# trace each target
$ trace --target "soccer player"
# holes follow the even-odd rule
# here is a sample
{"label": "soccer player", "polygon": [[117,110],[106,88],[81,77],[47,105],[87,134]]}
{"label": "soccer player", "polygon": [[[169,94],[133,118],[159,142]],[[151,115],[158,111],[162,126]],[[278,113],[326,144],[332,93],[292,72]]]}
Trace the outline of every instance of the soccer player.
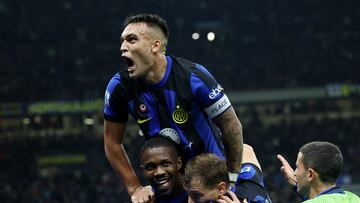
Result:
{"label": "soccer player", "polygon": [[343,167],[343,158],[340,149],[332,143],[326,142],[314,141],[306,144],[300,148],[296,162],[296,170],[294,171],[284,157],[278,154],[277,157],[280,161],[282,165],[280,169],[282,173],[286,178],[289,183],[293,186],[296,191],[303,199],[307,203],[327,203],[350,202],[360,202],[360,198],[350,192],[344,190],[335,183]]}
{"label": "soccer player", "polygon": [[223,88],[203,66],[184,59],[166,55],[169,31],[165,21],[157,15],[147,14],[140,14],[126,18],[124,25],[124,29],[121,35],[121,45],[120,49],[121,55],[127,63],[127,69],[116,73],[109,82],[105,92],[104,107],[104,144],[106,156],[115,171],[123,181],[131,198],[134,203],[149,200],[154,193],[147,187],[142,187],[132,168],[122,143],[125,135],[129,112],[139,126],[143,135],[147,139],[156,136],[168,136],[183,147],[186,152],[186,160],[203,152],[211,152],[226,160],[227,166],[229,171],[230,181],[235,182],[241,166],[243,142],[242,127],[228,98],[224,92]]}
{"label": "soccer player", "polygon": [[246,200],[247,202],[266,203],[271,203],[271,200],[265,188],[261,168],[254,152],[251,146],[244,144],[243,161],[240,174],[235,185],[232,186],[227,175],[227,170],[226,163],[216,155],[211,153],[205,153],[197,156],[188,162],[185,169],[184,180],[184,187],[189,195],[189,202],[194,203],[220,202],[225,203],[234,203]]}
{"label": "soccer player", "polygon": [[183,189],[182,178],[180,171],[183,165],[183,160],[181,155],[174,142],[169,139],[162,137],[156,137],[147,141],[143,146],[140,151],[140,156],[141,168],[143,172],[144,177],[149,181],[155,194],[154,202],[159,203],[187,203],[188,196],[185,190]]}

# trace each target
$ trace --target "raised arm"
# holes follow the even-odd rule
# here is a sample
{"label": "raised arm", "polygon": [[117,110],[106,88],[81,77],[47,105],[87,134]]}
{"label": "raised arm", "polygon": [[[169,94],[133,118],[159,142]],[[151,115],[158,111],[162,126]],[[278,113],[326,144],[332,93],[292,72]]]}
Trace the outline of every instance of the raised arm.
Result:
{"label": "raised arm", "polygon": [[243,145],[243,139],[242,126],[232,106],[231,106],[222,114],[213,120],[221,130],[223,142],[225,150],[226,160],[229,172],[233,172],[235,173],[240,172],[241,165],[242,161]]}
{"label": "raised arm", "polygon": [[153,193],[149,187],[142,187],[139,180],[134,171],[131,165],[126,152],[122,143],[126,130],[126,123],[120,123],[104,120],[104,144],[105,152],[106,156],[115,172],[119,175],[125,185],[128,192],[131,197],[132,202],[150,202],[153,197]]}
{"label": "raised arm", "polygon": [[281,165],[280,170],[282,174],[286,179],[289,184],[293,186],[295,186],[297,182],[294,170],[293,169],[288,162],[282,155],[278,154],[277,157],[277,158],[281,163]]}

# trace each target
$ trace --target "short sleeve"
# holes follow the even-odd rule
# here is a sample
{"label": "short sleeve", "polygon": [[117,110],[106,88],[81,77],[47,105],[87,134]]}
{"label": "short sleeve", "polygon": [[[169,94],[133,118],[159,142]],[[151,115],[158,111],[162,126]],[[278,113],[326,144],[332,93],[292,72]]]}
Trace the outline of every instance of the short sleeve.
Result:
{"label": "short sleeve", "polygon": [[194,97],[196,103],[208,114],[210,118],[214,118],[220,115],[228,109],[231,105],[230,101],[224,92],[223,88],[207,70],[202,66],[197,64],[195,70],[191,76],[191,83],[192,93]]}
{"label": "short sleeve", "polygon": [[128,104],[126,99],[127,98],[122,95],[124,95],[124,91],[121,85],[121,79],[119,74],[116,74],[109,82],[106,89],[104,97],[104,107],[103,111],[104,115],[104,119],[115,122],[127,122],[128,118]]}

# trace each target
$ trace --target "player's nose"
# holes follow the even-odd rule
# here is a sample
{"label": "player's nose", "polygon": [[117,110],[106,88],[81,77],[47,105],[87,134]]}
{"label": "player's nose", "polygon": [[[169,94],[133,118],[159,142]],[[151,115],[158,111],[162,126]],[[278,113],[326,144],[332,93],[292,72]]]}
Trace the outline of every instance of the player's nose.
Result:
{"label": "player's nose", "polygon": [[156,167],[154,174],[156,176],[162,175],[166,173],[164,169],[163,168],[159,166],[160,167]]}
{"label": "player's nose", "polygon": [[128,49],[126,41],[125,41],[121,43],[120,50],[121,54],[122,54],[128,51]]}

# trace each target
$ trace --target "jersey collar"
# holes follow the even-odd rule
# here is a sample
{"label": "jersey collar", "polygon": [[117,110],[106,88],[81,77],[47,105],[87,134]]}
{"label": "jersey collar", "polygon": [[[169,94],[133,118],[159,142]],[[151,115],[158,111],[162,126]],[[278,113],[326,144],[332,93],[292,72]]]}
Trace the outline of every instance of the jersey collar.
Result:
{"label": "jersey collar", "polygon": [[340,187],[336,185],[334,186],[332,186],[320,193],[318,196],[325,194],[345,194],[344,190]]}
{"label": "jersey collar", "polygon": [[146,84],[148,87],[157,89],[158,88],[162,87],[166,82],[170,74],[170,73],[172,66],[172,58],[170,56],[166,56],[167,63],[166,70],[164,76],[160,82],[156,84]]}

